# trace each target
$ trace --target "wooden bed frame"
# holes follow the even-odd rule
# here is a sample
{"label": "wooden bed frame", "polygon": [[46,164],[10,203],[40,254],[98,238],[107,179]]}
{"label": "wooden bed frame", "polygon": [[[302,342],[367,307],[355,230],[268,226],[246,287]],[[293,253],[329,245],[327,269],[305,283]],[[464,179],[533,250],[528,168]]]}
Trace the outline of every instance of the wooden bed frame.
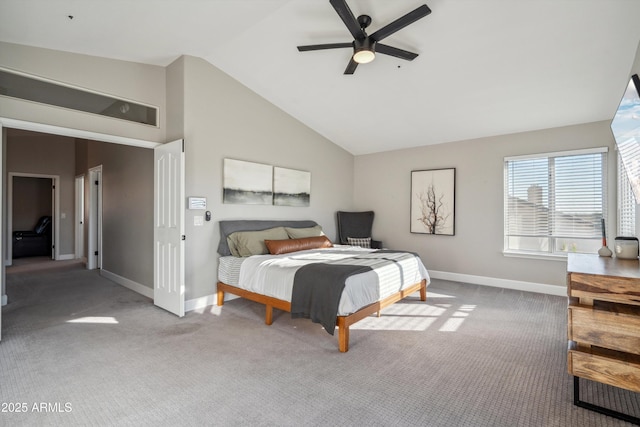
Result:
{"label": "wooden bed frame", "polygon": [[[420,301],[426,301],[426,280],[423,280],[380,301],[371,304],[362,308],[356,312],[347,316],[337,316],[337,325],[339,330],[338,345],[340,352],[347,352],[349,344],[349,326],[377,312],[379,317],[381,309],[401,300],[416,291],[420,291]],[[224,303],[224,294],[229,293],[259,303],[264,304],[266,308],[265,319],[265,324],[271,325],[273,321],[273,307],[287,312],[291,312],[291,303],[286,301],[248,291],[237,287],[220,282],[217,282],[217,304],[221,307]]]}

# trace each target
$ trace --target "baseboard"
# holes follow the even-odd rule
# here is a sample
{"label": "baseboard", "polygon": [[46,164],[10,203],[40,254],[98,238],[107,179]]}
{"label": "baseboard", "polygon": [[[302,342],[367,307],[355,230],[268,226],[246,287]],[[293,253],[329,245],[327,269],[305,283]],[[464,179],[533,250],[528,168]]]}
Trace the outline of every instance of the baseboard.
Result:
{"label": "baseboard", "polygon": [[75,254],[63,254],[58,256],[57,260],[71,260],[75,259]]}
{"label": "baseboard", "polygon": [[531,292],[560,296],[567,296],[567,288],[564,286],[559,286],[521,281],[495,278],[447,272],[430,270],[429,271],[430,278],[453,281],[473,284],[503,288]]}
{"label": "baseboard", "polygon": [[0,297],[0,306],[3,306],[7,305],[8,302],[7,295],[5,294]]}
{"label": "baseboard", "polygon": [[103,269],[100,271],[100,275],[118,284],[134,291],[146,297],[153,299],[153,289],[136,282],[113,273]]}

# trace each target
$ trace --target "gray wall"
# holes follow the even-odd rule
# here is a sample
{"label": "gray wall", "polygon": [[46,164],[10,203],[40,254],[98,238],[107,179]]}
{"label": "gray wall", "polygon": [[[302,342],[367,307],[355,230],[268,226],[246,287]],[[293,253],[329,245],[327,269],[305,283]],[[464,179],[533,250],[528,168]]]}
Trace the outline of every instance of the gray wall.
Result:
{"label": "gray wall", "polygon": [[[35,174],[56,175],[60,176],[60,203],[59,234],[59,255],[65,255],[74,254],[74,182],[75,160],[75,139],[67,137],[9,129],[7,133],[7,153],[5,177],[11,172]],[[63,213],[66,217],[62,218]]]}
{"label": "gray wall", "polygon": [[[355,199],[358,209],[375,209],[374,235],[389,247],[414,251],[420,254],[428,269],[445,272],[563,286],[566,279],[566,262],[562,261],[506,257],[502,254],[504,209],[503,196],[503,162],[505,156],[540,153],[605,146],[609,148],[609,230],[615,230],[616,182],[614,141],[607,121],[588,124],[436,145],[369,155],[357,156],[355,160]],[[413,234],[409,233],[410,171],[416,170],[446,168],[456,168],[456,195],[455,236]]]}
{"label": "gray wall", "polygon": [[[103,269],[153,289],[153,166],[153,150],[149,149],[94,141],[83,141],[83,147],[77,152],[86,152],[85,187],[85,218],[88,218],[88,208],[90,183],[88,169],[102,165],[103,217],[102,229]],[[85,220],[85,236],[88,236],[88,222]],[[85,251],[88,246],[85,241]]]}
{"label": "gray wall", "polygon": [[[263,218],[268,219],[312,219],[322,225],[331,239],[336,235],[335,212],[341,209],[350,209],[353,205],[353,156],[291,117],[207,62],[198,58],[185,56],[170,66],[167,75],[177,77],[168,83],[169,104],[173,105],[172,93],[177,97],[176,105],[184,101],[184,113],[182,119],[176,118],[178,125],[183,121],[186,150],[186,195],[206,197],[208,209],[212,212],[212,221],[199,228],[193,225],[195,215],[203,215],[203,211],[186,211],[186,266],[187,300],[213,294],[217,277],[217,248],[219,237],[218,220],[225,219]],[[234,205],[222,203],[223,158],[238,159],[311,172],[311,201],[309,207],[289,207]],[[179,135],[179,131],[170,127],[167,131],[169,135]]]}
{"label": "gray wall", "polygon": [[[75,254],[75,176],[85,175],[85,218],[88,218],[89,191],[90,187],[88,169],[99,165],[103,165],[103,269],[153,289],[153,260],[152,256],[153,232],[153,150],[116,144],[85,140],[11,129],[7,129],[7,172],[60,175],[60,212],[66,214],[66,218],[60,218],[60,255],[71,255]],[[85,220],[85,258],[87,249],[88,224]],[[14,229],[18,229],[14,218]]]}

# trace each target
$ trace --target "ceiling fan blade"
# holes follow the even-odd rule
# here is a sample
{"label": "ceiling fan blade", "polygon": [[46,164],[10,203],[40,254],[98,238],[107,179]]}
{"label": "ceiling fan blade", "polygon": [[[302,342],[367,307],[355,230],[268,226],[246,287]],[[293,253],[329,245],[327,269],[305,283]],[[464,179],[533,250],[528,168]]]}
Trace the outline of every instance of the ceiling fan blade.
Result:
{"label": "ceiling fan blade", "polygon": [[355,71],[358,65],[358,64],[352,57],[346,68],[344,72],[345,75],[349,75],[354,74]]}
{"label": "ceiling fan blade", "polygon": [[297,46],[297,48],[300,52],[307,51],[321,50],[325,49],[346,48],[352,48],[354,44],[350,42],[348,43],[337,43],[323,44],[313,45]]}
{"label": "ceiling fan blade", "polygon": [[431,13],[430,8],[425,4],[399,18],[370,35],[370,38],[376,41],[380,41],[403,28],[424,17]]}
{"label": "ceiling fan blade", "polygon": [[349,31],[355,39],[364,39],[366,36],[364,32],[360,27],[360,25],[347,4],[345,0],[330,0],[331,5],[332,5],[340,17],[343,21]]}
{"label": "ceiling fan blade", "polygon": [[376,46],[376,53],[384,54],[396,57],[402,59],[410,61],[416,58],[418,54],[383,44],[377,43]]}

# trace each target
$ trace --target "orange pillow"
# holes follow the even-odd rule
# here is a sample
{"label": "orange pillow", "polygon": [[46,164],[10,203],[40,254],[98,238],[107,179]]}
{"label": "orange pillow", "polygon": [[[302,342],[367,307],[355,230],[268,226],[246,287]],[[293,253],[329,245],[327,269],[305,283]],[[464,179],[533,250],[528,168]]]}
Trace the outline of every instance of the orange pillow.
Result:
{"label": "orange pillow", "polygon": [[270,254],[283,254],[298,251],[310,249],[333,247],[332,242],[324,235],[322,236],[317,236],[297,239],[275,240],[265,240],[264,242],[268,249]]}

